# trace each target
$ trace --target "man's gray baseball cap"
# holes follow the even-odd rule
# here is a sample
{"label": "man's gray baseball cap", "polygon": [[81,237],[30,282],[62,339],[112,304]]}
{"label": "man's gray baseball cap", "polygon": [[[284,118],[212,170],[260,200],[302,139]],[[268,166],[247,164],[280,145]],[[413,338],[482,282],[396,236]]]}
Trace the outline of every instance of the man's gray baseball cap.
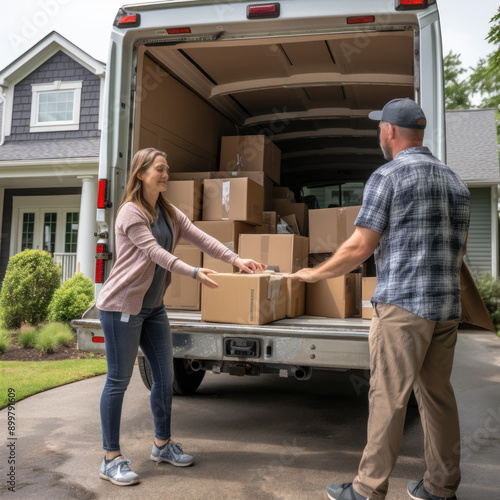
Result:
{"label": "man's gray baseball cap", "polygon": [[368,117],[373,120],[386,122],[395,125],[406,128],[418,129],[425,130],[426,122],[425,114],[419,105],[414,101],[408,98],[398,98],[388,102],[381,111],[373,111],[369,113]]}

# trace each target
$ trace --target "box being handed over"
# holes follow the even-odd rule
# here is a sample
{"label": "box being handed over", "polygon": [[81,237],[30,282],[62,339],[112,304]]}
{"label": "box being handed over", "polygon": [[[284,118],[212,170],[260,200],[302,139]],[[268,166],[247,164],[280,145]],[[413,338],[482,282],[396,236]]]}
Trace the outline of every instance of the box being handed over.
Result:
{"label": "box being handed over", "polygon": [[281,275],[272,273],[240,274],[219,273],[209,276],[218,283],[219,287],[214,289],[203,287],[202,296],[201,317],[202,321],[251,325],[259,325],[285,318],[287,312],[286,289],[286,281]]}

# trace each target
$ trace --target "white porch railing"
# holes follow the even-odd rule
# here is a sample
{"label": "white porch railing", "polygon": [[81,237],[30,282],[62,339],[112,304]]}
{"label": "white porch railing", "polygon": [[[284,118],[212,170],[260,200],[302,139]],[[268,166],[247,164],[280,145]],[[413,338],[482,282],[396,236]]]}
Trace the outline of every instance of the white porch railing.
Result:
{"label": "white porch railing", "polygon": [[63,282],[73,277],[73,276],[76,271],[76,265],[77,253],[54,253],[53,256],[55,263],[61,264],[62,270],[62,282]]}

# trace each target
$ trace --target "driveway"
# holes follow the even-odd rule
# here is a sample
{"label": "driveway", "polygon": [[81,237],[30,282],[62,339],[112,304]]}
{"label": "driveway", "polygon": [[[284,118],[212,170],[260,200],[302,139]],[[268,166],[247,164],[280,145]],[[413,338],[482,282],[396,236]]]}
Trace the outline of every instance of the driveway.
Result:
{"label": "driveway", "polygon": [[[99,400],[105,377],[101,376],[48,391],[16,403],[15,479],[17,492],[9,498],[30,499],[74,499],[155,498],[216,500],[295,500],[326,499],[326,483],[350,481],[355,475],[366,437],[367,403],[367,382],[363,372],[314,373],[308,382],[267,376],[239,378],[208,373],[196,395],[174,397],[173,435],[196,460],[194,467],[175,468],[167,464],[158,465],[149,460],[152,441],[152,419],[149,408],[149,395],[136,372],[126,394],[122,427],[122,449],[143,481],[139,485],[126,488],[117,487],[97,477],[102,458],[99,416]],[[499,500],[500,478],[500,340],[494,334],[460,332],[453,379],[460,410],[462,431],[463,481],[457,497],[461,500]],[[400,457],[391,479],[388,500],[408,499],[405,493],[408,479],[420,479],[424,471],[422,433],[417,409],[409,409]],[[0,490],[8,498],[6,475],[10,453],[7,425],[7,410],[1,410],[0,419],[4,440],[0,452],[2,479]]]}

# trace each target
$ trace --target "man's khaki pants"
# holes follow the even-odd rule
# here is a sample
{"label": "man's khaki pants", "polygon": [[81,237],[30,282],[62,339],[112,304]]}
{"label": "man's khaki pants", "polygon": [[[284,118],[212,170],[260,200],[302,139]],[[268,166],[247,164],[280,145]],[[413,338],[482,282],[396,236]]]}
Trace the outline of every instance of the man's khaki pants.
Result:
{"label": "man's khaki pants", "polygon": [[450,380],[459,320],[438,322],[426,320],[394,305],[379,303],[375,305],[369,337],[371,371],[369,397],[369,415],[366,445],[354,484],[355,491],[372,500],[381,500],[385,498],[388,487],[388,479],[395,465],[401,444],[408,400],[413,387],[418,403],[424,434],[425,459],[427,468],[424,478],[424,485],[428,492],[440,497],[453,497],[460,481],[460,436],[457,406]]}

